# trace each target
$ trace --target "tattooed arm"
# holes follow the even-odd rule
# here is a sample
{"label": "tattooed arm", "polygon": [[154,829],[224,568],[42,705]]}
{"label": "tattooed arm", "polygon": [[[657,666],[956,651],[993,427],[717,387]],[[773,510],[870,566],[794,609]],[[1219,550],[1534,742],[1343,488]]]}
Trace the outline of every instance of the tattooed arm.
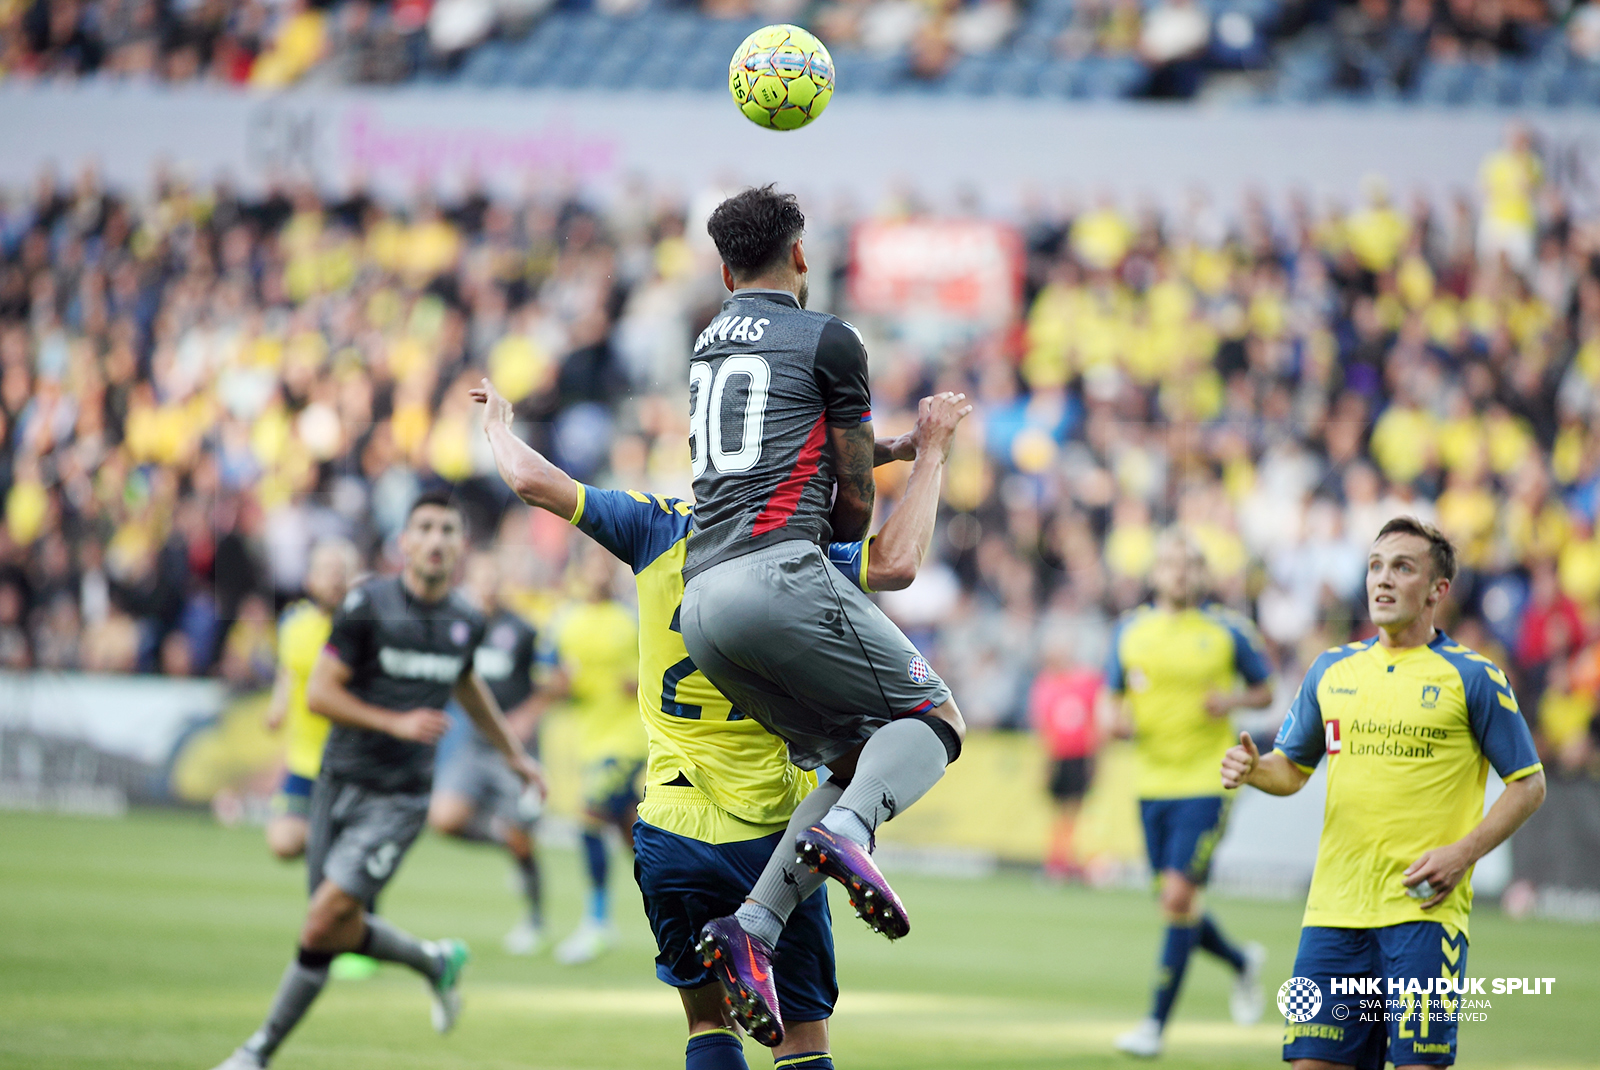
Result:
{"label": "tattooed arm", "polygon": [[876,447],[870,420],[851,427],[830,427],[829,431],[835,464],[836,494],[830,518],[835,541],[857,541],[865,539],[870,528],[875,499],[875,484],[873,474]]}

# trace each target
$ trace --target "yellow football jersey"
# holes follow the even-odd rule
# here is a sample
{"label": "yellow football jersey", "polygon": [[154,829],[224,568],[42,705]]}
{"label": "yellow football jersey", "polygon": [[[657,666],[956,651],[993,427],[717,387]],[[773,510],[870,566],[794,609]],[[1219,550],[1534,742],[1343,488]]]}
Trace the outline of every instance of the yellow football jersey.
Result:
{"label": "yellow football jersey", "polygon": [[1223,755],[1235,738],[1229,718],[1208,715],[1204,701],[1211,691],[1233,689],[1237,677],[1253,685],[1269,678],[1270,669],[1256,633],[1248,621],[1219,608],[1192,608],[1172,613],[1145,605],[1123,618],[1114,635],[1106,676],[1108,688],[1122,695],[1134,729],[1136,789],[1140,799],[1166,799],[1222,795],[1219,767]]}
{"label": "yellow football jersey", "polygon": [[694,665],[684,646],[678,619],[683,590],[682,570],[691,509],[688,503],[639,493],[597,489],[579,484],[579,501],[572,523],[633,568],[639,597],[638,711],[649,739],[645,795],[638,812],[642,820],[664,830],[709,843],[738,842],[782,830],[797,804],[816,784],[815,774],[791,765],[784,742],[734,708]]}
{"label": "yellow football jersey", "polygon": [[1374,639],[1334,648],[1319,656],[1306,675],[1274,745],[1307,773],[1327,754],[1328,768],[1324,825],[1304,925],[1367,929],[1427,919],[1466,929],[1473,896],[1469,874],[1441,904],[1425,913],[1402,885],[1403,872],[1426,851],[1453,843],[1472,830],[1483,818],[1486,776],[1490,764],[1507,783],[1542,769],[1529,730],[1505,675],[1489,660],[1439,633],[1430,645],[1391,651]]}
{"label": "yellow football jersey", "polygon": [[307,683],[313,668],[331,632],[331,617],[309,600],[294,604],[281,617],[278,632],[278,656],[280,665],[290,673],[291,681],[285,726],[286,736],[285,763],[290,772],[308,779],[315,779],[319,772],[325,742],[330,729],[330,721],[309,711],[306,700]]}
{"label": "yellow football jersey", "polygon": [[569,704],[579,723],[579,755],[585,763],[610,758],[635,761],[646,755],[646,736],[638,716],[632,685],[639,671],[638,625],[631,611],[614,601],[572,603],[557,614],[550,627],[555,658],[570,677]]}

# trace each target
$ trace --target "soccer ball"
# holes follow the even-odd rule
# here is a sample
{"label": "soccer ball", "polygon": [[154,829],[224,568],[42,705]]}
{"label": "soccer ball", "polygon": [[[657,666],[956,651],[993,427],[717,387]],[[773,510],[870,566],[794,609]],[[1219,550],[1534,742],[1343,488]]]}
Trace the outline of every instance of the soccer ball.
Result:
{"label": "soccer ball", "polygon": [[747,37],[733,55],[729,69],[729,87],[734,100],[746,117],[760,126],[781,130],[795,130],[808,124],[824,111],[834,92],[834,64],[825,46],[811,33],[794,25],[778,24],[761,28]]}

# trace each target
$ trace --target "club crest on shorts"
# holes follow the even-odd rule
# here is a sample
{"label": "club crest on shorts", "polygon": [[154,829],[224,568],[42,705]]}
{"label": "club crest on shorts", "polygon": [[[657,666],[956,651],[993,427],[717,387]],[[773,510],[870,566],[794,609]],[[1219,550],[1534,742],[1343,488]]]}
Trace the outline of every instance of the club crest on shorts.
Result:
{"label": "club crest on shorts", "polygon": [[470,637],[470,627],[466,621],[458,620],[452,623],[450,634],[452,640],[457,646],[465,645]]}
{"label": "club crest on shorts", "polygon": [[929,662],[919,654],[911,659],[908,668],[908,675],[913,682],[920,684],[925,683],[930,679],[932,672]]}

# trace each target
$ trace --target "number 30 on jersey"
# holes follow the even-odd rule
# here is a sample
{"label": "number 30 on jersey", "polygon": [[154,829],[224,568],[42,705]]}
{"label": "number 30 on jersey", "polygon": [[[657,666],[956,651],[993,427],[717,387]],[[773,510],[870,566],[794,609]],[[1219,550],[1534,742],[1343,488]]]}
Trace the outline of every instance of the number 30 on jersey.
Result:
{"label": "number 30 on jersey", "polygon": [[[759,461],[762,450],[764,417],[771,379],[770,367],[761,356],[747,354],[724,357],[714,373],[710,362],[694,361],[690,368],[690,391],[691,397],[690,436],[693,476],[697,479],[705,473],[709,463],[721,474],[749,471]],[[742,407],[739,398],[741,387],[744,392]]]}

